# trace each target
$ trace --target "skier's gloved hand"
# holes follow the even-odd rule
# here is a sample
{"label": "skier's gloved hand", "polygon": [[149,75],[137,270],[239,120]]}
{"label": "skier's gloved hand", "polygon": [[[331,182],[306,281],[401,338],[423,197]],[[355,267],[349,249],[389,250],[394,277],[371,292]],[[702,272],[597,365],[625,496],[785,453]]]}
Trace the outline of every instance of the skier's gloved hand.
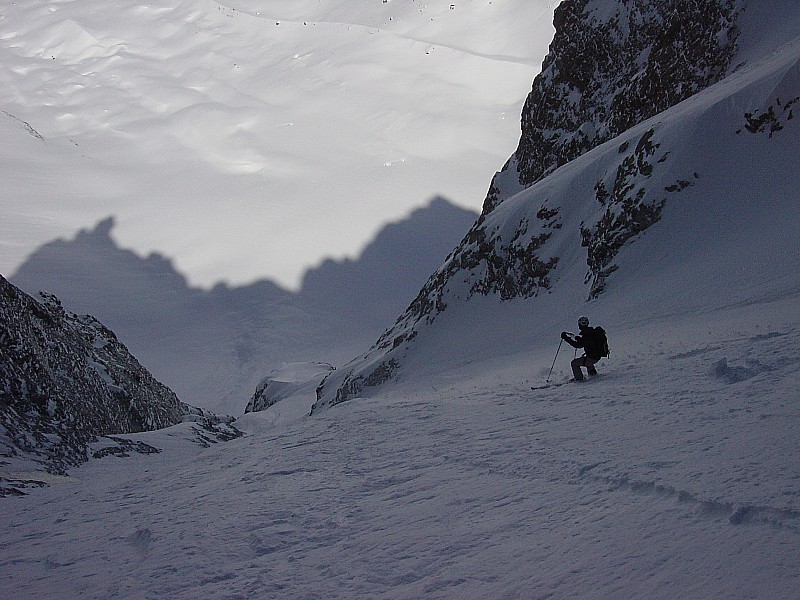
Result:
{"label": "skier's gloved hand", "polygon": [[561,334],[561,339],[567,341],[569,338],[569,333],[565,331],[562,331]]}

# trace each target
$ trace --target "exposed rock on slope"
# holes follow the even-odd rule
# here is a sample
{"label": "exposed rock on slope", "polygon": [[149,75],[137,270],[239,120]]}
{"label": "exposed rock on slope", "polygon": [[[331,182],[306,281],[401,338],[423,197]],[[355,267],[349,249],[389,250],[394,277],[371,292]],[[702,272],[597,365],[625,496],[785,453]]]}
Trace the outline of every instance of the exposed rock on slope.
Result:
{"label": "exposed rock on slope", "polygon": [[[404,316],[403,322],[430,321],[447,306],[443,288],[459,274],[466,274],[469,285],[465,295],[498,293],[503,299],[534,296],[551,288],[559,258],[540,251],[561,223],[559,206],[539,205],[502,236],[485,224],[486,219],[504,200],[540,181],[559,167],[716,82],[725,75],[735,53],[738,32],[736,20],[742,9],[742,2],[733,0],[629,1],[567,0],[558,7],[555,17],[556,34],[540,74],[536,78],[522,113],[522,133],[517,151],[492,181],[480,218],[439,271],[432,276]],[[629,197],[633,175],[649,176],[652,171],[646,163],[655,151],[650,135],[632,148],[619,148],[627,159],[615,175],[609,191],[603,181],[598,182],[598,200],[609,209],[595,224],[587,224],[575,238],[586,248],[593,295],[601,291],[612,257],[622,244],[657,221],[663,204],[642,204],[642,196]],[[623,205],[626,218],[618,218],[616,212]]]}
{"label": "exposed rock on slope", "polygon": [[180,402],[173,392],[153,378],[136,360],[112,332],[91,316],[77,316],[65,310],[56,297],[42,293],[42,301],[36,301],[0,277],[0,452],[3,457],[30,460],[30,469],[42,469],[59,474],[87,460],[87,445],[101,435],[138,432],[166,427],[178,423],[191,408]]}

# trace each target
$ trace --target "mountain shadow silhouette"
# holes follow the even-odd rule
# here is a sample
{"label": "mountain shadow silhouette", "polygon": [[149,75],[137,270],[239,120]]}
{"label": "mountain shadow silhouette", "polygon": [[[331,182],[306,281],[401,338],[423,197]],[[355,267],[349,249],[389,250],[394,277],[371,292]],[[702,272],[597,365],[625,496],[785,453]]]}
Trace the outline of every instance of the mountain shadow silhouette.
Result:
{"label": "mountain shadow silhouette", "polygon": [[240,415],[263,373],[285,362],[317,360],[340,364],[366,348],[400,314],[477,218],[477,213],[457,207],[439,196],[401,221],[386,225],[355,259],[327,260],[306,272],[299,292],[287,291],[268,279],[242,286],[220,284],[209,290],[191,287],[169,259],[155,252],[144,258],[118,246],[111,236],[115,222],[112,216],[101,221],[92,229],[83,229],[71,240],[59,239],[39,247],[8,280],[31,295],[43,290],[54,293],[71,312],[92,314],[115,332],[145,367],[176,392],[183,401],[217,411]]}

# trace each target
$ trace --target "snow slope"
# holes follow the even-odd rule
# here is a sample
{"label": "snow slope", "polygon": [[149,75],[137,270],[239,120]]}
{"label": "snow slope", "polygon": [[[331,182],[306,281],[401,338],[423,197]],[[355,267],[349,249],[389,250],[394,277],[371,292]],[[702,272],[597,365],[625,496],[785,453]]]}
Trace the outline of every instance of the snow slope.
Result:
{"label": "snow slope", "polygon": [[39,245],[112,215],[119,220],[114,240],[144,256],[155,250],[172,258],[193,285],[209,288],[221,281],[238,285],[266,276],[295,289],[304,270],[326,256],[354,256],[385,222],[397,220],[439,193],[474,211],[480,206],[490,174],[503,162],[518,135],[518,112],[551,38],[553,2],[542,0],[447,1],[315,0],[290,1],[210,0],[144,3],[137,0],[30,1],[5,3],[0,10],[0,131],[7,142],[0,150],[0,272],[8,275]]}
{"label": "snow slope", "polygon": [[[274,428],[243,419],[252,434],[205,450],[181,440],[181,428],[132,437],[163,449],[161,454],[94,460],[68,478],[4,504],[0,586],[18,598],[245,598],[671,598],[792,599],[800,585],[800,461],[797,450],[800,329],[796,298],[697,315],[676,312],[671,319],[612,333],[613,354],[596,381],[532,391],[529,386],[543,381],[555,349],[545,345],[500,361],[464,364],[435,381],[410,381],[374,398],[351,401],[305,421]],[[567,358],[563,353],[556,367],[555,380],[567,377]]]}

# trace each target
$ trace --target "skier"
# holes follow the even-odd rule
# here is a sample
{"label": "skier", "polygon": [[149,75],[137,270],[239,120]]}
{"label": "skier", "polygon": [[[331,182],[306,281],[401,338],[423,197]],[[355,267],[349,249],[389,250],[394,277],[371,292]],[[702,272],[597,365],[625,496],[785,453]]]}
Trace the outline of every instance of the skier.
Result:
{"label": "skier", "polygon": [[575,358],[571,363],[575,381],[585,381],[581,367],[585,367],[590,377],[598,375],[595,365],[600,359],[609,355],[607,339],[605,332],[601,327],[589,327],[589,319],[585,316],[581,316],[577,322],[581,333],[577,336],[568,332],[561,332],[561,338],[575,348],[584,348],[583,356]]}

